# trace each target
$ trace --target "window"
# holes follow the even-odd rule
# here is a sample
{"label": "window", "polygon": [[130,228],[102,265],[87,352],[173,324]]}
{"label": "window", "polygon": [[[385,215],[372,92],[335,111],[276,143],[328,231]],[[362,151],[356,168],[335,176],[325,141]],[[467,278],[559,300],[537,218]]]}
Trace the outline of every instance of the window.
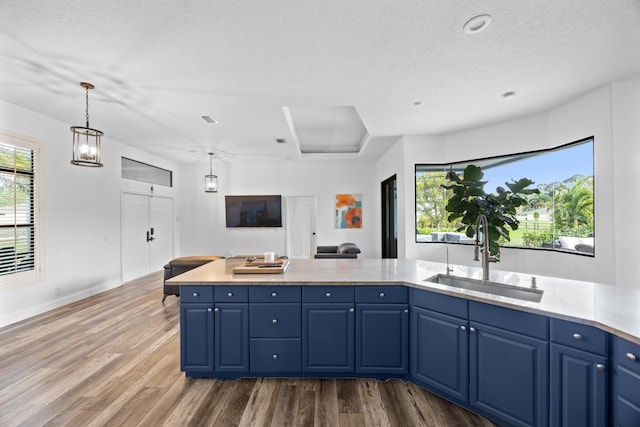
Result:
{"label": "window", "polygon": [[164,169],[151,165],[133,160],[125,157],[121,157],[121,177],[123,178],[171,187],[172,187],[172,171]]}
{"label": "window", "polygon": [[448,213],[445,209],[448,197],[447,191],[441,186],[447,182],[446,173],[452,169],[459,173],[469,164],[480,166],[484,172],[485,188],[486,193],[495,192],[497,187],[521,178],[531,178],[535,183],[532,187],[538,188],[541,193],[529,196],[529,205],[521,208],[517,216],[520,221],[518,229],[510,232],[511,241],[501,240],[501,246],[547,249],[593,256],[595,247],[594,232],[594,184],[593,137],[551,149],[449,164],[416,164],[415,169],[416,201],[416,242],[440,242],[473,243],[474,239],[457,230],[459,225],[447,221]]}
{"label": "window", "polygon": [[40,268],[41,262],[39,239],[40,222],[38,196],[37,171],[39,160],[39,142],[31,139],[4,131],[0,131],[0,285],[11,284],[34,280],[40,277]]}

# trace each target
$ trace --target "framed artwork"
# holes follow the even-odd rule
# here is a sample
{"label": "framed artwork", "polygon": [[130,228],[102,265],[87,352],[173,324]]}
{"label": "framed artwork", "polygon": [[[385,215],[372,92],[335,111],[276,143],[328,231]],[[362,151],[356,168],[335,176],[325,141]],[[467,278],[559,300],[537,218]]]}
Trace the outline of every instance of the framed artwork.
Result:
{"label": "framed artwork", "polygon": [[362,228],[362,194],[348,194],[337,194],[336,197],[335,223],[335,227],[339,229],[352,228]]}

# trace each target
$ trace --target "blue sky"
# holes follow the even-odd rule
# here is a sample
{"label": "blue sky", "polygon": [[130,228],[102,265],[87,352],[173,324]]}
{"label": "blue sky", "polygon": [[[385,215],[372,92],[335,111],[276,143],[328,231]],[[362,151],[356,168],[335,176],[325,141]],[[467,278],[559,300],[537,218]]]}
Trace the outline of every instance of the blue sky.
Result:
{"label": "blue sky", "polygon": [[550,152],[494,168],[484,169],[484,180],[489,181],[485,186],[485,191],[494,193],[497,186],[504,186],[505,181],[511,181],[526,177],[535,181],[534,188],[539,184],[562,181],[576,174],[581,174],[587,176],[593,175],[593,143],[589,142],[565,149]]}

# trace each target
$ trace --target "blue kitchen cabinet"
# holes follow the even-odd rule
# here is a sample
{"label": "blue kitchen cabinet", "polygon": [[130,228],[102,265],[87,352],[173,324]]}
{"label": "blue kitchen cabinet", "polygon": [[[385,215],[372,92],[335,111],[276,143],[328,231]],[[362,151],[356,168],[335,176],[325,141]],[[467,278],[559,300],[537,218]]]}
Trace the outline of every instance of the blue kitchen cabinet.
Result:
{"label": "blue kitchen cabinet", "polygon": [[395,374],[402,375],[408,373],[408,348],[409,312],[407,304],[358,304],[356,308],[356,372],[363,373],[369,373],[386,376]]}
{"label": "blue kitchen cabinet", "polygon": [[183,286],[181,290],[180,315],[180,325],[181,329],[180,340],[180,364],[181,370],[187,372],[187,376],[191,373],[200,374],[212,373],[214,369],[214,339],[213,288],[206,286]]}
{"label": "blue kitchen cabinet", "polygon": [[302,369],[301,340],[301,288],[297,286],[262,286],[250,288],[250,368],[252,375],[273,376],[292,376],[299,375]]}
{"label": "blue kitchen cabinet", "polygon": [[220,374],[231,373],[244,373],[249,371],[249,325],[248,286],[232,286],[215,286],[214,292],[215,306],[214,312],[215,316],[215,371]]}
{"label": "blue kitchen cabinet", "polygon": [[219,373],[240,373],[249,371],[249,315],[248,304],[226,303],[217,303],[214,310],[215,314],[215,371]]}
{"label": "blue kitchen cabinet", "polygon": [[450,399],[466,404],[468,393],[468,347],[467,320],[415,306],[413,306],[411,316],[411,375],[416,382]]}
{"label": "blue kitchen cabinet", "polygon": [[617,427],[631,427],[640,426],[640,345],[635,344],[621,338],[613,336],[613,388],[612,411],[613,425]]}
{"label": "blue kitchen cabinet", "polygon": [[548,426],[549,371],[548,318],[507,308],[469,301],[469,405],[506,424],[518,426]]}
{"label": "blue kitchen cabinet", "polygon": [[551,319],[551,323],[550,410],[550,426],[560,426],[564,427],[579,426],[591,427],[606,426],[608,417],[608,357],[608,333],[590,326],[557,319]]}
{"label": "blue kitchen cabinet", "polygon": [[352,286],[308,286],[302,288],[302,364],[303,372],[320,374],[324,373],[340,375],[354,372],[355,356],[355,311],[354,290]]}
{"label": "blue kitchen cabinet", "polygon": [[409,328],[408,290],[404,287],[392,286],[357,286],[355,290],[356,310],[356,372],[380,375],[386,377],[394,375],[403,376],[408,372]]}

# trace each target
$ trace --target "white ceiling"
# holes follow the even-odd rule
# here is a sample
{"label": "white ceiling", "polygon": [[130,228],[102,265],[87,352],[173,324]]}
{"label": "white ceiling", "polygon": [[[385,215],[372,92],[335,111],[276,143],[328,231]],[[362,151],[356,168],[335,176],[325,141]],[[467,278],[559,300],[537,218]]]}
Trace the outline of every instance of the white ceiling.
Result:
{"label": "white ceiling", "polygon": [[[501,0],[308,0],[232,0],[57,0],[0,0],[0,98],[74,125],[84,125],[84,90],[78,82],[89,81],[97,87],[90,94],[90,125],[105,132],[105,151],[110,138],[185,163],[206,161],[209,150],[228,160],[269,157],[276,159],[324,156],[300,153],[305,144],[316,148],[310,151],[349,151],[338,136],[338,120],[327,120],[327,111],[355,112],[366,132],[353,159],[376,159],[399,135],[445,133],[533,113],[564,102],[605,83],[640,73],[640,0],[547,0],[525,1]],[[482,13],[493,17],[489,28],[472,36],[461,29],[468,19]],[[505,102],[500,95],[507,91],[517,91],[515,99]],[[203,122],[201,115],[211,115],[220,122],[214,125]],[[284,145],[275,142],[276,137],[288,140]]]}

